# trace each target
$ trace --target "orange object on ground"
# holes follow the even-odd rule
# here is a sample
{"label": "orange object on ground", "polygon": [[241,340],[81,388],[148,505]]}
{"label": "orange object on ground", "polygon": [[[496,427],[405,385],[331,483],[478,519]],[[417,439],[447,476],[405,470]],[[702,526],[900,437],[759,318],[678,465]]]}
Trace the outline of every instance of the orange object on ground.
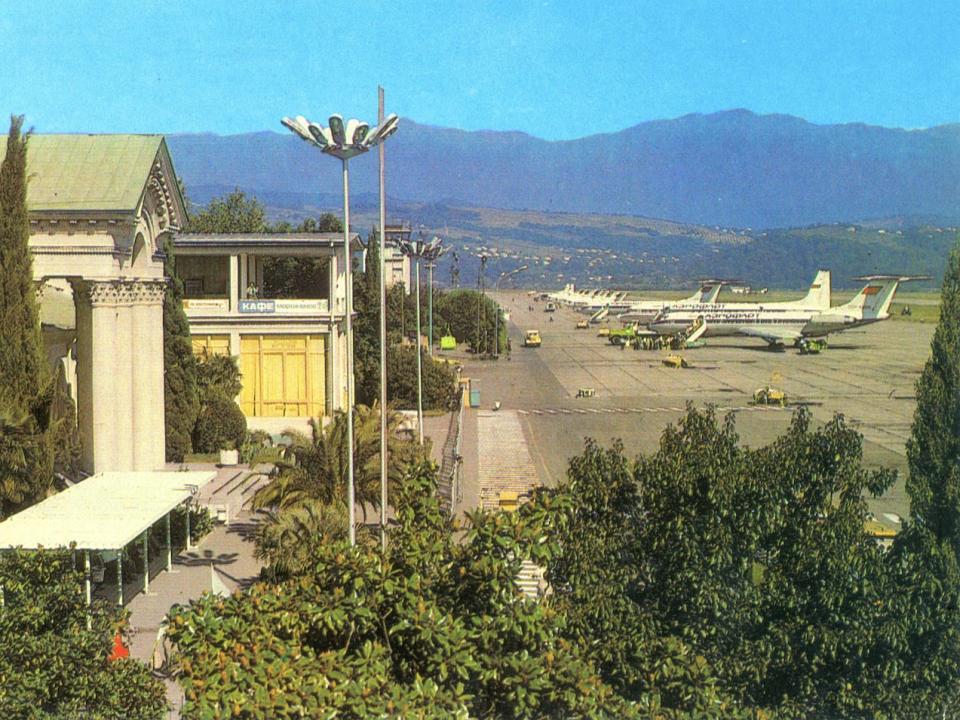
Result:
{"label": "orange object on ground", "polygon": [[112,651],[108,657],[108,661],[115,661],[124,658],[128,658],[130,655],[130,651],[124,643],[121,635],[118,631],[114,638]]}

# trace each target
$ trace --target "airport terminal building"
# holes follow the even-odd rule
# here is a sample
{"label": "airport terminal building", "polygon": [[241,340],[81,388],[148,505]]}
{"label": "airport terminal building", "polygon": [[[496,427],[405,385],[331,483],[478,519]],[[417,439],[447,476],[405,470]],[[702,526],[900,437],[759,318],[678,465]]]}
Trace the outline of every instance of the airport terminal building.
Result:
{"label": "airport terminal building", "polygon": [[[165,447],[164,396],[163,305],[168,282],[164,274],[165,247],[172,242],[185,288],[184,304],[196,352],[227,353],[239,357],[244,387],[238,400],[251,426],[277,431],[308,417],[326,416],[346,407],[347,392],[345,319],[347,250],[342,234],[185,235],[186,209],[166,142],[160,135],[77,135],[32,135],[28,144],[28,204],[31,232],[29,242],[40,300],[43,339],[51,367],[76,403],[85,472],[162,470]],[[321,277],[310,297],[271,297],[264,290],[264,265],[275,257],[309,258]]]}

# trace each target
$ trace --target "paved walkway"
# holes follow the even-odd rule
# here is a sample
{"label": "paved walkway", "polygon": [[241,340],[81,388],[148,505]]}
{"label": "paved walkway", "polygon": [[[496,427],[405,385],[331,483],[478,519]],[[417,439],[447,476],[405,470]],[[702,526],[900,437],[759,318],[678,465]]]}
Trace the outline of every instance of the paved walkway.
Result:
{"label": "paved walkway", "polygon": [[476,412],[477,432],[478,480],[480,504],[486,509],[498,508],[500,492],[511,491],[521,495],[528,494],[532,488],[539,484],[536,470],[516,411],[502,411],[480,410]]}

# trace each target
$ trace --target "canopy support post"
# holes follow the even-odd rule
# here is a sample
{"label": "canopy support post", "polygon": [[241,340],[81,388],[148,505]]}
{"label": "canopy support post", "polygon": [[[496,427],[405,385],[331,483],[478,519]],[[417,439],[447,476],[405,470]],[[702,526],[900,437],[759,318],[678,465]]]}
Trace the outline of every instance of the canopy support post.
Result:
{"label": "canopy support post", "polygon": [[86,548],[84,551],[84,574],[85,596],[86,606],[87,610],[86,615],[86,626],[87,630],[91,630],[91,603],[92,599],[91,584],[91,571],[90,552]]}
{"label": "canopy support post", "polygon": [[166,570],[169,572],[172,568],[172,554],[171,531],[170,513],[168,512],[165,516],[165,540],[166,562]]}
{"label": "canopy support post", "polygon": [[146,596],[149,590],[149,552],[149,542],[150,528],[144,531],[142,538],[144,571],[143,578],[143,591]]}
{"label": "canopy support post", "polygon": [[118,599],[117,601],[119,606],[123,606],[123,562],[122,557],[124,548],[120,548],[117,553],[117,583]]}
{"label": "canopy support post", "polygon": [[190,508],[189,504],[185,506],[186,510],[185,516],[186,534],[185,546],[187,551],[191,549],[191,527],[190,512]]}

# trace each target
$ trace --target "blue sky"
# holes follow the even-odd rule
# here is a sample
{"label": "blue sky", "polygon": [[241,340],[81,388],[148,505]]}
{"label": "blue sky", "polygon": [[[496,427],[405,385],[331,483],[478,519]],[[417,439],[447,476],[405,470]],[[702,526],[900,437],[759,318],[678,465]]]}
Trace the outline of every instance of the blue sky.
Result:
{"label": "blue sky", "polygon": [[424,123],[468,129],[522,130],[546,139],[568,139],[618,130],[643,121],[742,107],[758,112],[795,114],[817,123],[855,122],[913,128],[960,121],[960,10],[955,3],[817,2],[488,2],[459,0],[407,2],[89,2],[0,0],[0,45],[6,52],[0,80],[0,111],[23,113],[38,132],[239,132],[278,130],[281,115],[301,113],[320,120],[333,112],[374,120],[378,82],[386,88],[388,110]]}

